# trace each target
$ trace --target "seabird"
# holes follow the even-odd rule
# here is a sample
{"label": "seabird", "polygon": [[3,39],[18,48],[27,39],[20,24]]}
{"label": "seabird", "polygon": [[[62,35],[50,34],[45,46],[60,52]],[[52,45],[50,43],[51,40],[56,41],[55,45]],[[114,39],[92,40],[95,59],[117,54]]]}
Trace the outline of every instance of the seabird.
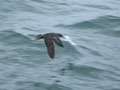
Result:
{"label": "seabird", "polygon": [[54,59],[54,53],[55,55],[54,46],[53,40],[58,46],[63,47],[64,47],[60,39],[59,38],[59,37],[63,37],[64,36],[58,33],[47,33],[42,35],[41,34],[37,35],[35,40],[44,39],[47,49],[49,57],[53,59]]}

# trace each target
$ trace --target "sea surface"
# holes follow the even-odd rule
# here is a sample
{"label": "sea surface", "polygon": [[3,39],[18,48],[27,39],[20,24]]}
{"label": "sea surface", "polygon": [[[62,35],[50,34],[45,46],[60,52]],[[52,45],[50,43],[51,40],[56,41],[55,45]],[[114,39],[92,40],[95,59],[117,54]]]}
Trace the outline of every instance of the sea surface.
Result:
{"label": "sea surface", "polygon": [[[0,90],[120,90],[120,0],[0,0]],[[60,47],[55,44],[55,59],[50,59],[47,53],[47,49],[43,39],[36,41],[35,39],[36,35],[41,34],[49,33],[51,32],[60,33],[65,37],[60,39],[63,42],[64,48]]]}

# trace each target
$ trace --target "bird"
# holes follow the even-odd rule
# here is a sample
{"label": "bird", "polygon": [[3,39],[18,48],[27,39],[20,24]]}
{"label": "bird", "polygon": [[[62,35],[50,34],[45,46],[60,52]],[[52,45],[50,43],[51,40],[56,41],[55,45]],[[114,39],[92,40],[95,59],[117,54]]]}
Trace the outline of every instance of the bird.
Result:
{"label": "bird", "polygon": [[64,47],[61,40],[58,38],[63,37],[63,35],[59,33],[45,33],[47,34],[42,34],[44,35],[40,34],[35,37],[35,40],[44,39],[46,47],[47,47],[47,51],[50,58],[53,59],[54,59],[55,54],[54,45],[54,41],[58,46],[63,47]]}

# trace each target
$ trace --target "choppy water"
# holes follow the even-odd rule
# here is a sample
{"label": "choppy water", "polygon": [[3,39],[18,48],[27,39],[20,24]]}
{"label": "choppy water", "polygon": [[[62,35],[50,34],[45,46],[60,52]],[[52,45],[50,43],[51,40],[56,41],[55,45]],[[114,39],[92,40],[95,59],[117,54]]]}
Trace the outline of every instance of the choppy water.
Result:
{"label": "choppy water", "polygon": [[[0,3],[0,90],[89,90],[120,90],[120,0],[1,0]],[[63,48],[55,46],[55,51],[56,51],[54,60],[52,60],[48,57],[45,45],[43,40],[38,41],[34,41],[35,35],[40,34],[48,33],[49,32],[57,32],[62,34],[68,39],[62,39],[63,43],[65,47]]]}

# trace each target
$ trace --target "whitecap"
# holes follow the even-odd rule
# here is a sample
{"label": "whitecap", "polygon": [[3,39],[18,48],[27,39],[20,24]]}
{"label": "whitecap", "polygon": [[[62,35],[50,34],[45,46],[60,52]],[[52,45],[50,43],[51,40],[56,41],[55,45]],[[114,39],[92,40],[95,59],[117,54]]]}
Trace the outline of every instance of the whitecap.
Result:
{"label": "whitecap", "polygon": [[76,46],[76,43],[74,42],[73,41],[69,36],[64,36],[64,41],[67,41],[71,44],[75,46]]}

